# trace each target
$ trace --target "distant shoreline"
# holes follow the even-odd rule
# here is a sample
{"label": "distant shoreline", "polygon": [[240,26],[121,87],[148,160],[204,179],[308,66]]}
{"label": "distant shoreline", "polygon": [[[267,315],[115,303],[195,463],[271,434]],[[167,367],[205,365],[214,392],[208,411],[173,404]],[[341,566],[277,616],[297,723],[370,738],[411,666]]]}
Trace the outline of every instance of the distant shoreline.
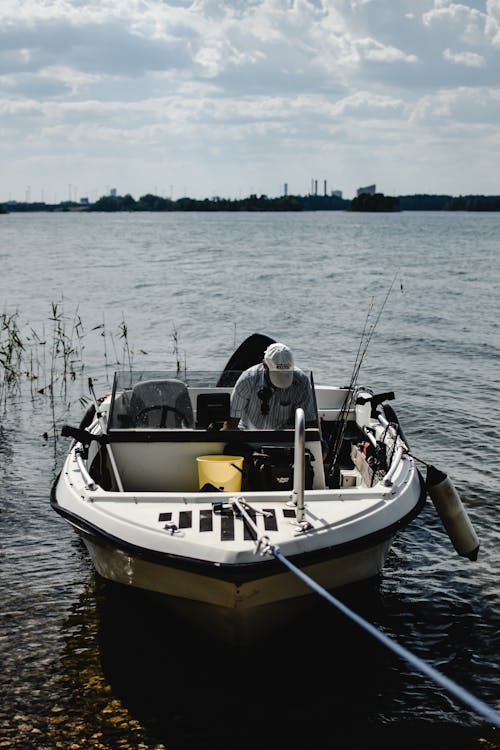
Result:
{"label": "distant shoreline", "polygon": [[232,212],[277,212],[328,211],[377,212],[391,213],[403,211],[500,211],[500,196],[469,195],[459,196],[420,194],[400,196],[387,196],[382,193],[369,194],[363,193],[352,199],[344,199],[335,195],[282,196],[275,198],[253,195],[243,199],[226,199],[222,198],[202,199],[194,199],[187,197],[174,200],[150,194],[145,195],[136,200],[129,194],[122,196],[112,195],[100,197],[95,203],[66,201],[55,204],[48,204],[44,202],[25,202],[9,201],[0,203],[0,213],[49,212],[171,212],[175,211]]}

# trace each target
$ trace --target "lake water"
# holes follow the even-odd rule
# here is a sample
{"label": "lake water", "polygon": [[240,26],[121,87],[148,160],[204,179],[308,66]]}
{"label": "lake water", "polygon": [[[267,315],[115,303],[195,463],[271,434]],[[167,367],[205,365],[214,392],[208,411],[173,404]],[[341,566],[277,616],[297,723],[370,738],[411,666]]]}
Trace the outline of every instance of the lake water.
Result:
{"label": "lake water", "polygon": [[349,384],[364,325],[375,325],[358,381],[378,391],[394,390],[396,408],[413,454],[447,472],[462,498],[482,545],[476,563],[457,556],[431,504],[398,537],[381,578],[343,594],[344,600],[370,622],[494,708],[500,710],[500,491],[498,479],[500,448],[499,214],[445,213],[354,214],[335,212],[296,214],[13,214],[0,217],[0,300],[2,357],[15,327],[24,350],[17,347],[20,382],[5,394],[0,419],[0,650],[0,748],[82,748],[253,748],[262,743],[283,747],[409,748],[487,750],[500,747],[499,732],[340,617],[321,599],[315,612],[273,641],[243,652],[217,648],[179,626],[156,604],[132,592],[107,591],[96,578],[83,545],[49,506],[50,489],[69,443],[59,436],[62,423],[79,424],[89,374],[99,394],[110,386],[113,370],[130,361],[147,369],[175,367],[177,357],[187,369],[221,369],[236,346],[252,332],[265,333],[292,346],[298,366],[313,370],[316,383]]}

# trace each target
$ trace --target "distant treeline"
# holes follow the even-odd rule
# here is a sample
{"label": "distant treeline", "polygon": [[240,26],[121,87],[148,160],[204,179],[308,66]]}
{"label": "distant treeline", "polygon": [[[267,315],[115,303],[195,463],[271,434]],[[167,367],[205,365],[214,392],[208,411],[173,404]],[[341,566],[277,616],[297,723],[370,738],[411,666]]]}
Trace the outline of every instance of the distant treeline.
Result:
{"label": "distant treeline", "polygon": [[418,195],[402,196],[399,197],[399,204],[400,210],[451,211],[500,211],[500,196],[469,195],[454,197],[446,195],[436,195]]}
{"label": "distant treeline", "polygon": [[247,198],[235,200],[216,197],[211,199],[194,199],[187,197],[183,197],[175,201],[150,194],[142,196],[137,202],[129,194],[123,197],[115,196],[104,196],[89,207],[90,211],[189,211],[302,211],[303,207],[295,196],[286,196],[275,198],[269,198],[264,195],[251,195]]}
{"label": "distant treeline", "polygon": [[15,212],[40,211],[118,212],[147,211],[161,212],[176,211],[203,211],[207,212],[222,211],[325,211],[337,210],[350,211],[491,211],[500,211],[500,196],[467,195],[459,196],[419,194],[403,196],[387,196],[382,193],[362,194],[350,200],[335,196],[301,195],[270,198],[265,195],[258,196],[254,194],[244,199],[206,198],[201,200],[184,197],[174,200],[151,194],[147,194],[136,200],[129,194],[122,196],[111,195],[102,197],[93,203],[79,203],[67,201],[58,204],[9,202],[0,204],[0,213]]}

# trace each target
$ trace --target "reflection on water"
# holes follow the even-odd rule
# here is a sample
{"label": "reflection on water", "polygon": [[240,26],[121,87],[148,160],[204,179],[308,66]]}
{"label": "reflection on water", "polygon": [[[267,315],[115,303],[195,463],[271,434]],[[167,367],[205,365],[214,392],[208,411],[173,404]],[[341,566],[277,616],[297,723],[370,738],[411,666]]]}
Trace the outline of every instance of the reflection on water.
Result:
{"label": "reflection on water", "polygon": [[[492,743],[495,738],[481,723],[428,681],[413,672],[320,599],[313,612],[273,638],[248,650],[222,646],[192,631],[163,608],[156,597],[97,581],[95,601],[87,593],[81,598],[79,610],[68,617],[64,667],[65,678],[72,684],[72,705],[110,740],[114,729],[126,737],[177,748],[253,748],[262,741],[283,746],[324,746],[319,738],[361,747],[378,743],[398,749],[403,740],[406,747],[471,747],[480,737]],[[382,597],[378,580],[343,591],[342,600],[388,633],[420,644],[416,651],[464,678],[470,665],[472,643],[467,604],[463,611],[426,617],[425,609],[415,602],[408,616],[408,603],[395,595]],[[459,653],[451,653],[459,644],[465,644]],[[421,630],[427,630],[427,638],[421,641]]]}
{"label": "reflection on water", "polygon": [[[33,600],[22,637],[2,631],[13,648],[5,654],[1,705],[2,747],[43,748],[177,748],[253,748],[259,743],[323,748],[332,742],[339,746],[366,748],[378,743],[388,748],[456,748],[489,750],[499,746],[500,737],[429,681],[412,670],[318,597],[313,611],[261,645],[243,649],[232,648],[207,640],[173,617],[154,596],[106,583],[89,572],[87,581],[68,613],[41,625],[43,615]],[[474,609],[478,602],[443,600],[444,590],[440,590],[441,603],[430,604],[426,596],[416,601],[392,585],[390,574],[387,579],[368,582],[339,592],[339,598],[355,611],[471,690],[480,689],[484,699],[493,698],[497,684],[485,689],[486,665],[481,663],[481,650],[488,652],[496,644],[480,642],[493,631],[480,632],[484,602],[476,613],[479,631],[475,627]],[[12,625],[22,618],[22,609],[10,613]],[[411,555],[404,538],[397,555]],[[83,546],[75,537],[74,546],[83,553]]]}

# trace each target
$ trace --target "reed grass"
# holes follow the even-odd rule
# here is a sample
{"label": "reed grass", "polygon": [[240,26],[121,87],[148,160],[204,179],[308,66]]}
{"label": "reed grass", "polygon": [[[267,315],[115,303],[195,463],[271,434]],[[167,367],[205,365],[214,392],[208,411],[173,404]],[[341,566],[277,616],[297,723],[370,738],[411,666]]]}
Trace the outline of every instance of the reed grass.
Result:
{"label": "reed grass", "polygon": [[173,353],[175,358],[176,366],[176,374],[178,375],[182,373],[186,374],[187,370],[186,353],[184,350],[183,355],[183,365],[181,362],[181,354],[179,340],[179,333],[177,329],[174,324],[172,332],[173,348]]}
{"label": "reed grass", "polygon": [[[67,314],[64,300],[51,302],[48,318],[37,328],[31,325],[21,326],[19,312],[3,312],[0,316],[0,412],[6,410],[10,400],[20,395],[25,383],[29,383],[31,401],[45,397],[49,402],[54,434],[57,421],[56,408],[67,403],[68,385],[86,370],[86,343],[92,335],[100,335],[103,345],[104,369],[120,365],[133,369],[134,352],[129,340],[129,329],[123,314],[116,331],[108,330],[105,321],[87,331],[77,307],[72,314]],[[84,396],[79,396],[78,400],[83,407],[90,401]],[[113,357],[108,353],[113,350]]]}
{"label": "reed grass", "polygon": [[19,314],[16,310],[13,314],[2,313],[0,320],[0,407],[6,404],[8,395],[19,391],[23,370],[25,354],[25,347],[19,327],[18,320]]}
{"label": "reed grass", "polygon": [[[51,303],[47,318],[39,326],[21,325],[18,311],[1,313],[0,318],[0,415],[6,411],[11,401],[19,403],[19,397],[26,395],[25,385],[29,383],[29,394],[32,402],[43,399],[48,403],[51,425],[43,434],[44,440],[54,439],[54,445],[57,444],[60,422],[77,402],[85,410],[92,399],[84,395],[75,395],[75,389],[68,386],[81,378],[87,368],[86,355],[91,338],[97,336],[102,339],[104,371],[117,367],[132,370],[134,365],[134,350],[129,338],[129,328],[123,313],[118,325],[114,329],[108,326],[103,316],[102,322],[87,330],[77,306],[73,313],[67,313],[65,299]],[[174,324],[172,332],[173,351],[177,376],[187,372],[186,353],[181,349],[179,332]],[[139,348],[140,356],[147,356],[147,352]],[[91,351],[95,358],[95,341]]]}

